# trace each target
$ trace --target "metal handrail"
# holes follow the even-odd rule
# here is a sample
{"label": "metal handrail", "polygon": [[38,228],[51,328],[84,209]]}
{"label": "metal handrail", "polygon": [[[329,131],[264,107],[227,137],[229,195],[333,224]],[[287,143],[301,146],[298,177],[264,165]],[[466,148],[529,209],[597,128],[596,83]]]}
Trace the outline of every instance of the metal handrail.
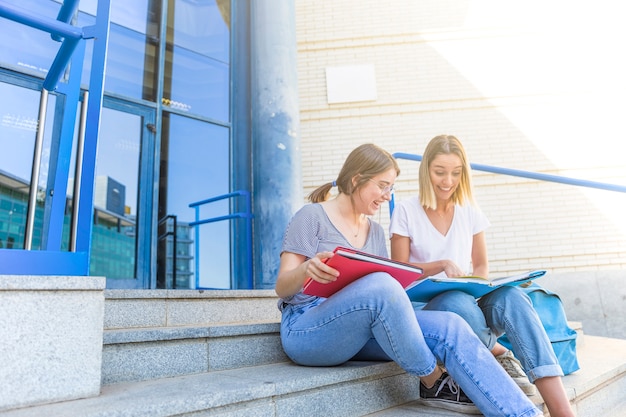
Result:
{"label": "metal handrail", "polygon": [[75,0],[72,0],[67,6],[64,2],[59,12],[59,16],[62,21],[37,14],[26,9],[7,4],[0,3],[0,16],[31,27],[50,33],[55,40],[63,39],[60,47],[53,62],[50,67],[43,84],[44,89],[50,91],[54,91],[79,41],[90,38],[84,34],[83,28],[74,26],[66,22],[69,18],[68,14],[74,12],[77,4]]}
{"label": "metal handrail", "polygon": [[61,45],[49,70],[46,75],[41,93],[36,137],[29,195],[29,200],[24,240],[24,247],[27,251],[32,249],[32,243],[34,227],[39,174],[49,92],[56,90],[59,81],[72,56],[74,51],[81,40],[86,39],[82,28],[76,27],[68,23],[78,5],[78,0],[67,0],[61,6],[57,19],[53,19],[34,13],[29,10],[8,4],[0,3],[0,16],[25,25],[50,33],[53,39],[61,41]]}
{"label": "metal handrail", "polygon": [[[539,173],[528,171],[491,166],[482,164],[470,163],[471,168],[475,170],[518,177],[521,177],[538,180],[592,188],[626,193],[626,186],[607,183],[584,180],[548,174]],[[393,158],[417,161],[422,161],[422,155],[397,152],[393,154]],[[393,210],[395,205],[393,195],[390,201],[390,215]]]}
{"label": "metal handrail", "polygon": [[[247,252],[246,256],[247,282],[248,289],[253,289],[252,252],[252,221],[253,215],[251,211],[251,196],[249,191],[245,190],[238,190],[233,192],[203,200],[189,204],[190,207],[195,209],[195,221],[190,223],[189,226],[194,227],[196,240],[195,249],[196,274],[195,285],[196,289],[199,288],[199,225],[227,220],[241,218],[246,219],[246,242]],[[244,211],[234,213],[227,215],[204,219],[200,219],[199,210],[201,206],[233,197],[244,197],[245,204]]]}
{"label": "metal handrail", "polygon": [[[65,95],[63,113],[63,126],[58,134],[62,154],[55,154],[48,171],[54,174],[54,180],[48,182],[45,199],[42,250],[24,250],[14,249],[7,251],[0,249],[0,269],[4,273],[17,274],[54,275],[88,275],[92,232],[94,183],[98,135],[100,124],[110,27],[111,0],[98,0],[94,25],[79,27],[68,24],[76,14],[79,0],[63,0],[57,19],[40,15],[33,11],[0,0],[0,17],[49,33],[54,40],[63,40],[43,82],[42,97],[58,89],[59,95]],[[87,38],[93,40],[88,88],[90,92],[88,100],[83,161],[75,161],[83,165],[80,193],[82,203],[79,207],[75,252],[61,250],[63,223],[67,191],[67,179],[76,111],[79,99],[81,72]],[[31,237],[35,210],[29,210],[26,223],[30,229],[25,235]],[[31,179],[30,201],[34,201],[38,188],[37,179]],[[67,82],[60,82],[70,61],[75,57],[76,61],[69,72]],[[38,135],[43,135],[44,118],[38,118]],[[33,163],[41,152],[35,149]],[[30,248],[31,242],[24,246]]]}
{"label": "metal handrail", "polygon": [[38,113],[38,122],[34,149],[33,154],[33,162],[31,170],[31,177],[27,213],[27,219],[25,227],[24,244],[24,249],[31,250],[34,231],[35,218],[37,198],[38,184],[43,147],[44,135],[44,131],[46,119],[48,100],[48,90],[42,89],[40,96],[40,101]]}
{"label": "metal handrail", "polygon": [[[73,192],[72,215],[71,220],[69,242],[69,247],[71,252],[76,252],[76,237],[78,233],[78,214],[80,203],[80,190],[82,182],[83,165],[80,163],[76,163],[74,177]],[[88,100],[89,94],[87,90],[83,94],[83,99],[79,122],[79,131],[77,140],[76,157],[76,161],[82,161],[84,156],[84,148],[85,134],[87,115]]]}
{"label": "metal handrail", "polygon": [[[79,4],[79,0],[64,0],[58,13],[56,20],[60,22],[69,23],[77,8]],[[63,39],[60,35],[52,34],[51,36],[53,40],[60,41]]]}
{"label": "metal handrail", "polygon": [[[173,237],[172,264],[172,288],[175,289],[177,288],[177,250],[178,245],[177,238],[177,215],[167,215],[158,222],[158,226],[166,225],[166,232],[158,236],[157,241],[161,241],[169,236]],[[170,218],[173,222],[173,230],[171,231],[167,230],[167,223]]]}

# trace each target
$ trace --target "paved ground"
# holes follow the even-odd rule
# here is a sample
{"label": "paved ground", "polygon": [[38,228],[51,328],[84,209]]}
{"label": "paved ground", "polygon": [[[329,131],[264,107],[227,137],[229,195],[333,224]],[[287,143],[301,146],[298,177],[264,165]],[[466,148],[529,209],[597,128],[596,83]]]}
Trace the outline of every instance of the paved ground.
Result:
{"label": "paved ground", "polygon": [[546,288],[557,293],[563,302],[568,320],[582,322],[583,332],[590,335],[626,339],[626,270],[617,270],[615,271],[599,271],[552,274],[547,275],[536,282]]}

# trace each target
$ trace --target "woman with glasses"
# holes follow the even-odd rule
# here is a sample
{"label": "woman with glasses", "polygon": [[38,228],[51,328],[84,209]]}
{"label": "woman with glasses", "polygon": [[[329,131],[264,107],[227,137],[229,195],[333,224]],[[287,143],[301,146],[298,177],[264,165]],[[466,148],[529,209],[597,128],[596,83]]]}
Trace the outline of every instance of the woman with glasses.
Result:
{"label": "woman with glasses", "polygon": [[[415,311],[404,289],[394,278],[385,273],[372,273],[359,279],[327,298],[306,295],[301,291],[306,280],[310,278],[324,284],[340,278],[338,271],[323,263],[337,246],[353,248],[379,256],[388,257],[383,228],[369,218],[390,200],[395,181],[400,171],[396,161],[389,153],[370,143],[355,148],[347,158],[336,180],[314,190],[308,197],[312,204],[307,204],[294,215],[285,232],[275,290],[280,298],[278,307],[282,310],[281,341],[286,354],[297,364],[309,366],[335,366],[350,360],[394,360],[407,372],[420,378],[420,399],[425,404],[469,414],[483,414],[491,416],[531,416],[542,415],[509,377],[465,322],[455,314],[435,311]],[[330,199],[330,189],[336,186],[339,194]]]}
{"label": "woman with glasses", "polygon": [[[397,203],[394,210],[390,226],[392,259],[409,262],[422,268],[426,276],[444,276],[453,277],[469,275],[488,277],[489,271],[485,235],[485,230],[489,225],[487,218],[473,201],[470,167],[463,145],[455,136],[441,135],[433,138],[426,147],[419,170],[419,195]],[[473,296],[459,291],[449,291],[435,297],[424,306],[424,310],[453,312],[464,318],[497,360],[524,392],[532,395],[538,388],[552,416],[574,416],[561,379],[563,374],[544,328],[527,295],[517,287],[504,286],[476,300]],[[504,331],[509,335],[515,355],[496,340]]]}

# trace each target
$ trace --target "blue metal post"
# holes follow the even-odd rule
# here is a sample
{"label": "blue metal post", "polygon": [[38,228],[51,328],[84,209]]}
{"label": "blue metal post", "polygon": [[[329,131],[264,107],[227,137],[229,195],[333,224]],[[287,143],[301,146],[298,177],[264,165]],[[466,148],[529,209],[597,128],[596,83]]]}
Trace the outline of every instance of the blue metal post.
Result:
{"label": "blue metal post", "polygon": [[[64,0],[62,5],[57,16],[57,20],[61,22],[69,23],[77,8],[80,0]],[[55,34],[50,35],[54,40],[61,41],[62,37]]]}
{"label": "blue metal post", "polygon": [[72,148],[76,118],[76,111],[80,97],[80,85],[86,42],[82,41],[75,50],[71,60],[70,75],[67,84],[59,84],[57,91],[65,96],[65,100],[58,100],[57,104],[63,112],[58,135],[58,140],[53,143],[50,158],[50,168],[48,173],[47,198],[52,201],[46,205],[45,219],[55,219],[55,222],[44,221],[44,226],[48,228],[43,232],[46,250],[61,250],[63,231],[63,221],[58,221],[64,217],[67,193],[68,176],[70,168]]}
{"label": "blue metal post", "polygon": [[[252,190],[252,146],[250,138],[251,133],[250,74],[250,9],[249,2],[233,1],[231,5],[231,28],[237,28],[231,31],[231,138],[231,190]],[[251,222],[247,221],[245,226],[237,221],[231,223],[232,267],[231,271],[232,285],[234,289],[245,289],[254,288],[253,270],[248,261],[252,255],[251,247],[252,237]],[[243,210],[250,212],[251,208],[248,197],[245,202],[240,199],[232,199],[232,211],[239,212]]]}
{"label": "blue metal post", "polygon": [[299,130],[299,113],[297,83],[295,9],[294,0],[251,0],[251,86],[253,178],[255,273],[255,288],[273,288],[277,276],[280,252],[284,231],[292,215],[302,204],[302,191]]}
{"label": "blue metal post", "polygon": [[110,24],[110,0],[99,0],[97,10],[95,27],[85,28],[86,34],[93,35],[94,41],[89,88],[89,95],[86,122],[83,165],[82,169],[83,177],[81,182],[80,193],[81,204],[79,204],[76,243],[76,251],[90,253],[93,212],[93,203],[95,180],[95,171],[98,137],[104,89],[104,83],[106,71],[106,62]]}

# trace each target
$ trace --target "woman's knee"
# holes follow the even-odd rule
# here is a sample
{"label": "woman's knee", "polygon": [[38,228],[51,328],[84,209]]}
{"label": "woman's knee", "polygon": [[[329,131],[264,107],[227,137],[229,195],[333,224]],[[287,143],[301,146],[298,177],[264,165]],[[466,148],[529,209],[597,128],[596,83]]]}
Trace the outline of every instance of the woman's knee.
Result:
{"label": "woman's knee", "polygon": [[487,306],[496,307],[502,311],[512,308],[519,309],[532,308],[532,302],[526,293],[518,287],[510,286],[504,286],[482,297],[480,301],[481,307]]}
{"label": "woman's knee", "polygon": [[390,275],[387,273],[381,272],[377,272],[368,275],[354,282],[352,285],[354,289],[366,292],[370,297],[377,296],[384,296],[382,297],[402,295],[406,296],[406,293],[400,283]]}
{"label": "woman's knee", "polygon": [[445,323],[445,327],[449,335],[450,334],[457,334],[474,333],[474,332],[468,322],[462,317],[456,313],[448,311],[439,311],[435,314],[438,314],[437,318],[441,323]]}
{"label": "woman's knee", "polygon": [[433,298],[424,308],[426,310],[451,311],[463,315],[463,313],[469,310],[475,309],[477,305],[475,298],[471,295],[460,291],[448,291]]}

